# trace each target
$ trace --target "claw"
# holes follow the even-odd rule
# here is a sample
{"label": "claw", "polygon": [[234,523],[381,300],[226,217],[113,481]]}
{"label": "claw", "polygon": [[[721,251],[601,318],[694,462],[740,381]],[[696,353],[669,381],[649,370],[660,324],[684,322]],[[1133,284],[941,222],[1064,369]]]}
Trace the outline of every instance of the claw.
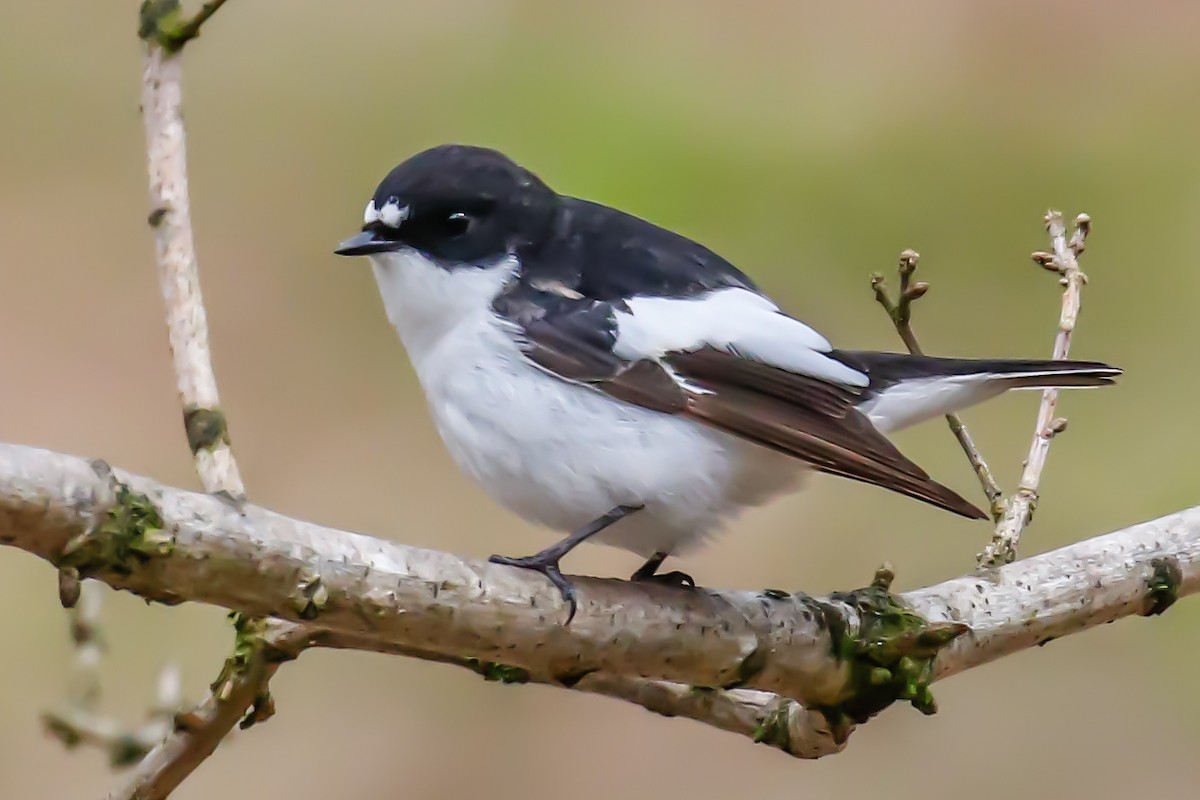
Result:
{"label": "claw", "polygon": [[570,624],[577,610],[576,592],[573,584],[561,573],[557,559],[549,560],[538,555],[525,557],[510,557],[498,555],[491,555],[488,560],[493,563],[531,570],[544,575],[560,592],[563,601],[567,604],[568,612],[565,624]]}
{"label": "claw", "polygon": [[636,582],[650,583],[680,588],[695,588],[696,584],[693,577],[681,571],[672,571],[667,573],[647,575],[640,575],[636,573],[631,577],[631,581]]}
{"label": "claw", "polygon": [[630,581],[635,582],[646,582],[681,588],[694,588],[696,584],[693,578],[689,575],[680,571],[674,571],[657,575],[657,570],[668,555],[664,553],[656,553],[641,567],[631,576]]}
{"label": "claw", "polygon": [[525,557],[511,557],[492,555],[489,562],[537,571],[547,577],[560,592],[568,607],[568,616],[565,624],[569,624],[575,615],[577,607],[575,589],[572,583],[563,576],[559,568],[559,561],[576,546],[628,515],[642,509],[640,505],[621,505],[614,508],[573,532],[562,540],[534,555]]}

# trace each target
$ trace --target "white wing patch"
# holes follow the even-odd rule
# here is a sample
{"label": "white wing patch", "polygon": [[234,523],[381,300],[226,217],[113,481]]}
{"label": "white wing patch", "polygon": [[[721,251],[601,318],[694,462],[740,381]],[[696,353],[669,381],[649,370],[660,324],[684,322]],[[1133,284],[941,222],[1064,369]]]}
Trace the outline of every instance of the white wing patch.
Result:
{"label": "white wing patch", "polygon": [[727,351],[789,371],[852,386],[865,387],[869,383],[866,375],[824,355],[832,349],[830,343],[811,327],[782,313],[769,299],[746,289],[728,287],[693,298],[637,297],[627,300],[628,312],[616,312],[618,335],[613,351],[617,356],[632,361],[643,359],[658,360],[674,352],[689,352],[708,347]]}

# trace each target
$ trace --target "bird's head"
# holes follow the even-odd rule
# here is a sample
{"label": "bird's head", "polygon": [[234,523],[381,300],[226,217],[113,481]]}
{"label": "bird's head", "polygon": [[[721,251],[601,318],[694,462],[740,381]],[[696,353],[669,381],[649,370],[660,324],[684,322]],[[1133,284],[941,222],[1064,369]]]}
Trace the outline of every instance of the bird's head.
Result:
{"label": "bird's head", "polygon": [[462,145],[442,145],[414,155],[393,169],[381,182],[365,208],[363,231],[341,243],[334,251],[341,256],[369,255],[415,251],[446,269],[487,265],[541,240],[551,228],[558,196],[533,174],[496,150]]}

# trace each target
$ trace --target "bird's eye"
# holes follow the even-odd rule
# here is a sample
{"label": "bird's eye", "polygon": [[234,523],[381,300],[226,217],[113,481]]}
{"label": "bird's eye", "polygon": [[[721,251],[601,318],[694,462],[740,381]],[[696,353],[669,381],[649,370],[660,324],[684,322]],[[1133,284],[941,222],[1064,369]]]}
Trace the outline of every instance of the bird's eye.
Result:
{"label": "bird's eye", "polygon": [[444,227],[445,235],[449,238],[457,238],[462,236],[469,232],[473,222],[473,218],[465,212],[455,212],[448,215],[445,220]]}

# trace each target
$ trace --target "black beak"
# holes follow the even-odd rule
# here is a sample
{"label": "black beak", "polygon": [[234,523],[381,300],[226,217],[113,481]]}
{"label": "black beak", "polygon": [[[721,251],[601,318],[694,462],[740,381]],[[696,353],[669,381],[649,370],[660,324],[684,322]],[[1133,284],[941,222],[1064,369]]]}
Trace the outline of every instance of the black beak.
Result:
{"label": "black beak", "polygon": [[336,255],[349,256],[357,256],[392,251],[402,248],[403,244],[399,242],[382,238],[375,232],[367,230],[355,235],[340,243],[334,251]]}

